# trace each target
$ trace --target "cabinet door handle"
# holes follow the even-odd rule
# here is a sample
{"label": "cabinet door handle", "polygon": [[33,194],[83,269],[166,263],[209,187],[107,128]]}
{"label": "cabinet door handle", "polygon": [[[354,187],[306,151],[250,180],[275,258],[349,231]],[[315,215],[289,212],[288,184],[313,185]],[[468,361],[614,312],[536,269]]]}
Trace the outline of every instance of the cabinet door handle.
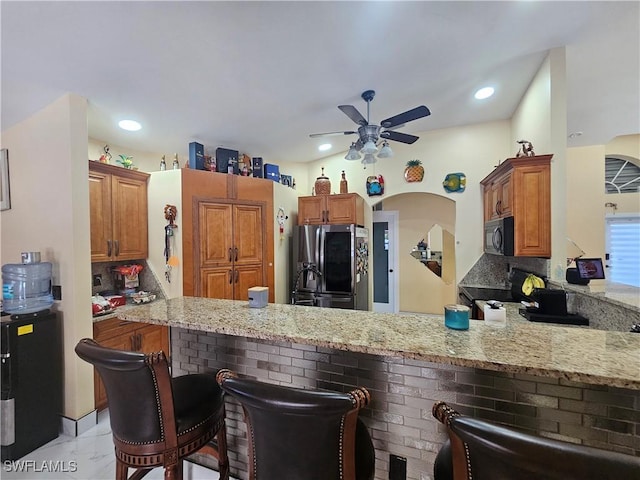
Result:
{"label": "cabinet door handle", "polygon": [[232,284],[233,282],[233,270],[229,270],[228,273],[229,278],[229,282],[227,283]]}
{"label": "cabinet door handle", "polygon": [[137,350],[136,345],[136,335],[131,335],[130,340],[131,349],[132,351],[136,351]]}
{"label": "cabinet door handle", "polygon": [[502,209],[501,207],[502,201],[500,200],[496,202],[496,209],[495,207],[496,214],[500,215],[502,213]]}
{"label": "cabinet door handle", "polygon": [[110,257],[112,253],[112,242],[111,240],[107,240],[107,256]]}
{"label": "cabinet door handle", "polygon": [[237,263],[238,259],[238,249],[236,246],[234,249],[235,253],[235,257],[234,261],[236,261]]}
{"label": "cabinet door handle", "polygon": [[228,251],[228,261],[231,262],[233,258],[233,255],[232,248],[229,248]]}
{"label": "cabinet door handle", "polygon": [[119,240],[115,240],[114,242],[115,248],[115,256],[117,257],[119,254]]}

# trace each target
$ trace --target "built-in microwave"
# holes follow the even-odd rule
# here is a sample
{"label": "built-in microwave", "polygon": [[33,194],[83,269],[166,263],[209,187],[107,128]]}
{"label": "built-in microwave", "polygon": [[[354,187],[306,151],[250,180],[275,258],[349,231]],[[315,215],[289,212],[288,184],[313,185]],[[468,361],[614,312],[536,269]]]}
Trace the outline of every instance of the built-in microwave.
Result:
{"label": "built-in microwave", "polygon": [[485,222],[484,229],[484,251],[488,254],[514,256],[514,217],[511,216]]}

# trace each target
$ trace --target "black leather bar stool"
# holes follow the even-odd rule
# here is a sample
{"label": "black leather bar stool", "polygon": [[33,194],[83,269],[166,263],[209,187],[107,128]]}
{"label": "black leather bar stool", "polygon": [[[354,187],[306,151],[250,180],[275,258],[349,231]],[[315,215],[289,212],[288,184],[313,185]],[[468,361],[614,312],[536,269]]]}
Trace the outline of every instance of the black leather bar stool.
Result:
{"label": "black leather bar stool", "polygon": [[301,389],[270,384],[247,378],[238,378],[236,374],[228,370],[220,370],[216,377],[222,389],[238,401],[243,408],[247,427],[249,447],[249,480],[372,480],[375,473],[375,451],[366,426],[358,417],[358,411],[369,403],[370,395],[366,389],[358,388],[348,393]]}
{"label": "black leather bar stool", "polygon": [[[101,346],[91,339],[82,339],[76,346],[75,351],[80,358],[94,365],[101,377],[105,387],[109,404],[109,412],[116,457],[116,480],[140,479],[155,467],[165,467],[164,480],[181,480],[183,458],[195,452],[213,455],[218,461],[220,479],[225,480],[229,478],[225,424],[224,396],[213,375],[197,374],[171,378],[166,357],[163,352],[146,354],[111,349]],[[128,468],[137,470],[128,478]]]}
{"label": "black leather bar stool", "polygon": [[629,455],[527,434],[489,422],[461,415],[444,402],[437,402],[432,409],[433,416],[447,427],[449,439],[438,453],[434,466],[434,480],[607,480],[640,479],[640,458]]}

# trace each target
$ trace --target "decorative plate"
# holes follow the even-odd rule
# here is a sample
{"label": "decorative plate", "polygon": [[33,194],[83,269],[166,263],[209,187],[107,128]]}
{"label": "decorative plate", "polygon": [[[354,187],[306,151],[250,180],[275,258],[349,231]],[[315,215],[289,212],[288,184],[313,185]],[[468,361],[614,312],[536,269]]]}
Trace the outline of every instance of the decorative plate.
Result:
{"label": "decorative plate", "polygon": [[460,193],[464,191],[466,187],[466,176],[464,173],[458,172],[456,173],[450,173],[446,175],[443,184],[444,190],[448,193],[453,193],[455,192]]}

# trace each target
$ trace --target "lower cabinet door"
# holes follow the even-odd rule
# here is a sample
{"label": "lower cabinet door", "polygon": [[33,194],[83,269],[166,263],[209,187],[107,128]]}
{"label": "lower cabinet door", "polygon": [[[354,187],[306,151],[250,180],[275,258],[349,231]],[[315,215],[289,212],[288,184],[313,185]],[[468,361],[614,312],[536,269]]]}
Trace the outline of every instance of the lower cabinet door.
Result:
{"label": "lower cabinet door", "polygon": [[164,327],[159,325],[147,325],[137,330],[139,349],[142,353],[153,353],[163,351],[168,358],[169,355],[169,342],[168,327]]}
{"label": "lower cabinet door", "polygon": [[233,268],[229,267],[222,267],[218,268],[205,268],[201,269],[200,282],[201,292],[201,296],[208,298],[229,299],[233,299],[233,290],[235,278],[235,274]]}
{"label": "lower cabinet door", "polygon": [[235,267],[234,276],[234,299],[248,301],[248,289],[257,286],[264,286],[264,280],[262,263],[255,265],[244,265]]}

